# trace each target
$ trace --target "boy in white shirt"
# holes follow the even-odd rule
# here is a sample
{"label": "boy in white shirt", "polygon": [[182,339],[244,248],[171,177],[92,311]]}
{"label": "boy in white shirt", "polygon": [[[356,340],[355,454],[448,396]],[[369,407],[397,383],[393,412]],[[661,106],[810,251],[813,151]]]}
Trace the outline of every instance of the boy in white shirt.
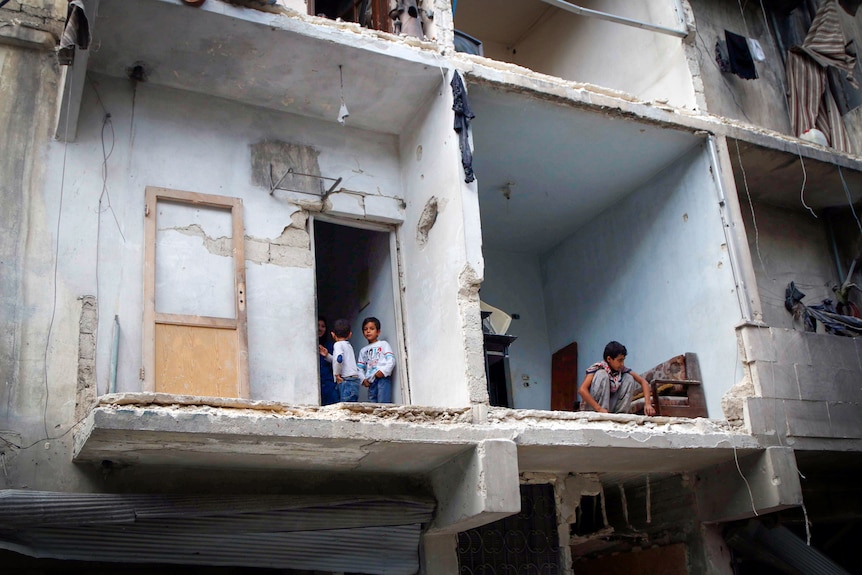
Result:
{"label": "boy in white shirt", "polygon": [[363,334],[369,343],[361,349],[357,363],[358,368],[363,378],[362,385],[368,388],[369,402],[392,403],[392,390],[391,375],[395,367],[395,357],[391,347],[385,340],[379,339],[381,323],[376,317],[366,317],[362,324]]}
{"label": "boy in white shirt", "polygon": [[334,324],[332,334],[335,341],[333,348],[333,372],[341,402],[357,402],[360,380],[353,349],[349,341],[352,334],[349,323],[346,319],[337,319]]}

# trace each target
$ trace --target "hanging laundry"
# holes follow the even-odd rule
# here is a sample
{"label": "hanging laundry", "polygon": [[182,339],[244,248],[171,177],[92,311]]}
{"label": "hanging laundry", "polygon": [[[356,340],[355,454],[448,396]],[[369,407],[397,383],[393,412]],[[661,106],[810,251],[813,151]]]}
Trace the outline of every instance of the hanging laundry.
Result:
{"label": "hanging laundry", "polygon": [[452,89],[454,102],[452,108],[455,112],[454,130],[458,133],[462,162],[465,174],[465,183],[469,183],[474,182],[475,178],[472,166],[472,154],[469,141],[469,122],[476,117],[470,107],[465,88],[457,71],[453,73],[453,77],[450,84]]}
{"label": "hanging laundry", "polygon": [[724,40],[717,40],[715,46],[715,59],[720,71],[724,73],[732,73],[732,69],[728,55],[727,44]]}
{"label": "hanging laundry", "polygon": [[787,54],[786,64],[789,93],[791,124],[795,136],[799,136],[815,127],[826,135],[832,148],[845,152],[851,152],[851,145],[837,104],[829,86],[827,68],[833,67],[843,72],[851,86],[859,87],[854,77],[855,57],[848,52],[838,13],[837,3],[833,0],[825,0],[816,15],[802,45],[791,47]]}
{"label": "hanging laundry", "polygon": [[398,0],[396,6],[389,13],[390,18],[395,21],[395,34],[402,34],[415,37],[420,39],[424,37],[419,11],[416,0]]}
{"label": "hanging laundry", "polygon": [[757,79],[757,73],[747,39],[743,36],[725,30],[725,38],[727,45],[728,57],[732,73],[744,79]]}
{"label": "hanging laundry", "polygon": [[68,5],[67,16],[60,42],[58,54],[58,58],[60,65],[67,66],[73,64],[75,52],[77,48],[87,50],[90,43],[90,34],[88,20],[84,10],[83,3],[79,0],[72,0]]}

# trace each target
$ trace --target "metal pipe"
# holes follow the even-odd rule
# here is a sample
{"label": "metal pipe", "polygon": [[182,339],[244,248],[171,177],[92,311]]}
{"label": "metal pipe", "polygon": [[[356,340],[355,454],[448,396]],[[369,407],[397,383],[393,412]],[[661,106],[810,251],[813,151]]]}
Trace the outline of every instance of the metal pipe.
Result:
{"label": "metal pipe", "polygon": [[713,176],[718,194],[718,200],[733,278],[735,285],[743,321],[753,321],[753,311],[747,287],[742,272],[739,250],[734,233],[731,229],[730,218],[728,212],[727,199],[715,137],[710,135],[707,140],[707,144]]}
{"label": "metal pipe", "polygon": [[603,12],[585,8],[572,4],[564,0],[541,0],[547,3],[566,11],[579,15],[597,18],[613,22],[681,38],[688,36],[689,32],[684,23],[682,13],[678,12],[681,22],[681,29],[670,28]]}
{"label": "metal pipe", "polygon": [[113,333],[110,373],[109,393],[116,393],[117,383],[118,350],[119,346],[120,327],[117,314],[115,315],[113,325]]}

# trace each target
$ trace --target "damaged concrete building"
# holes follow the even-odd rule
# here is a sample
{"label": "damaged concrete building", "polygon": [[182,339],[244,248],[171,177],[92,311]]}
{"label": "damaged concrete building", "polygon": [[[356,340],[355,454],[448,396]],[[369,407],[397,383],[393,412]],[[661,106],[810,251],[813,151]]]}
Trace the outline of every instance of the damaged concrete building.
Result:
{"label": "damaged concrete building", "polygon": [[[859,261],[862,256],[862,69],[854,50],[862,41],[862,14],[853,0],[580,0],[0,0],[0,215],[0,310],[4,332],[0,344],[0,560],[9,573],[87,572],[282,574],[846,573],[862,571],[854,543],[862,534],[862,366]],[[375,315],[396,355],[392,404],[322,402],[316,320],[350,319],[355,349],[365,345],[360,321]],[[627,365],[650,380],[652,393],[623,414],[579,411],[576,387],[611,339],[628,346]],[[658,414],[642,415],[647,400]]]}

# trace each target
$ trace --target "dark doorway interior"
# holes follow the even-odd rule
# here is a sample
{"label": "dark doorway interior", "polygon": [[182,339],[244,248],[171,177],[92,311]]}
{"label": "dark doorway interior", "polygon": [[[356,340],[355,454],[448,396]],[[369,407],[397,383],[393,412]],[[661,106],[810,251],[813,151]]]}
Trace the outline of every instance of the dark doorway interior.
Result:
{"label": "dark doorway interior", "polygon": [[[326,317],[330,330],[336,318],[344,318],[350,322],[353,336],[350,340],[356,355],[367,343],[362,334],[361,323],[364,317],[373,316],[381,321],[381,338],[389,342],[397,356],[400,347],[396,322],[389,232],[364,229],[315,220],[314,225],[315,263],[318,316]],[[400,375],[397,367],[393,375],[393,403],[403,403],[400,387]],[[367,390],[361,388],[359,401],[367,400]]]}

